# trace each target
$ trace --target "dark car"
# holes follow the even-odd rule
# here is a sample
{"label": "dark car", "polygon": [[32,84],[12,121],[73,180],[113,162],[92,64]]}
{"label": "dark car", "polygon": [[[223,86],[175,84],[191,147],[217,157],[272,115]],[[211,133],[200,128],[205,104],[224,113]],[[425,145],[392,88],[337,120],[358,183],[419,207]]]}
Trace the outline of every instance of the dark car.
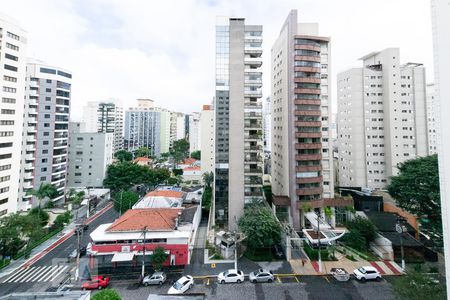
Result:
{"label": "dark car", "polygon": [[282,245],[276,244],[272,246],[272,254],[273,254],[275,258],[282,259],[286,258],[285,257],[285,255],[281,246]]}
{"label": "dark car", "polygon": [[[68,261],[75,260],[77,257],[77,249],[75,249],[69,254],[68,258]],[[80,247],[80,257],[84,256],[85,254],[86,256],[86,247]]]}

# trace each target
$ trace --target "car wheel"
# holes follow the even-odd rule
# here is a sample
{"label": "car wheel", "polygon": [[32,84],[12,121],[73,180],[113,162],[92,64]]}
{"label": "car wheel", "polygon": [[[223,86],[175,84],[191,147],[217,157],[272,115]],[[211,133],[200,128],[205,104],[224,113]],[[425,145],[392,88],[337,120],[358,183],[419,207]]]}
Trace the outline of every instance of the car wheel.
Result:
{"label": "car wheel", "polygon": [[381,277],[377,277],[376,279],[378,282],[381,281],[382,278]]}
{"label": "car wheel", "polygon": [[251,282],[256,283],[257,283],[257,280],[254,280]]}
{"label": "car wheel", "polygon": [[268,280],[269,284],[270,283],[273,281],[270,277]]}
{"label": "car wheel", "polygon": [[163,283],[161,280],[159,283],[160,287]]}
{"label": "car wheel", "polygon": [[241,280],[239,279],[238,278],[237,283],[241,283]]}
{"label": "car wheel", "polygon": [[360,281],[363,282],[367,281],[366,280],[366,278],[365,277],[361,277]]}
{"label": "car wheel", "polygon": [[223,280],[222,279],[220,283],[223,284],[226,282]]}
{"label": "car wheel", "polygon": [[146,287],[148,287],[149,283],[147,282],[145,282],[144,285]]}

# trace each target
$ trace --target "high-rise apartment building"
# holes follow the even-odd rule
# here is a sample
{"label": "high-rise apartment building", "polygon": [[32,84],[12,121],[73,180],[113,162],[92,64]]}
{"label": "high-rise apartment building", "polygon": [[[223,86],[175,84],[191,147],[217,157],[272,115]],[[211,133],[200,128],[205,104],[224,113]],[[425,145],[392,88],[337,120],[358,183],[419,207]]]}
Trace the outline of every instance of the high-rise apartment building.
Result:
{"label": "high-rise apartment building", "polygon": [[[444,242],[445,264],[446,274],[450,274],[450,175],[450,118],[448,117],[450,113],[450,54],[450,0],[432,0],[432,17],[433,31],[434,61],[435,81],[436,99],[438,103],[439,110],[438,119],[438,149],[439,168],[441,208]],[[450,276],[446,276],[447,295],[450,295]]]}
{"label": "high-rise apartment building", "polygon": [[390,177],[398,174],[397,165],[404,161],[428,154],[428,145],[426,103],[426,92],[425,69],[421,64],[414,63],[400,64],[400,52],[398,48],[389,48],[382,51],[371,53],[361,58],[363,64],[363,68],[354,68],[343,72],[338,75],[338,137],[339,159],[339,182],[341,187],[366,187],[374,189],[380,189],[385,188]]}
{"label": "high-rise apartment building", "polygon": [[82,122],[84,127],[82,130],[86,132],[113,133],[114,138],[113,149],[114,153],[123,149],[123,131],[124,113],[122,107],[113,102],[106,102],[90,101],[83,109]]}
{"label": "high-rise apartment building", "polygon": [[193,112],[189,117],[189,152],[192,153],[192,152],[201,150],[201,136],[200,117],[200,113],[198,112]]}
{"label": "high-rise apartment building", "polygon": [[215,133],[215,128],[214,123],[215,117],[215,113],[213,105],[203,105],[203,108],[200,114],[200,121],[201,143],[200,141],[201,149],[201,174],[208,173],[214,173],[214,169],[215,153],[214,149]]}
{"label": "high-rise apartment building", "polygon": [[128,110],[125,113],[124,142],[124,146],[125,150],[132,152],[137,150],[142,147],[146,147],[149,149],[152,156],[158,156],[162,153],[161,150],[161,113],[151,110],[140,110],[137,108]]}
{"label": "high-rise apartment building", "polygon": [[426,103],[427,119],[428,141],[428,154],[431,155],[437,153],[438,133],[437,134],[439,123],[438,125],[439,116],[438,118],[439,111],[438,102],[436,98],[436,94],[435,87],[433,83],[427,84],[426,89]]}
{"label": "high-rise apartment building", "polygon": [[215,157],[215,224],[234,231],[243,212],[245,203],[257,199],[262,199],[263,153],[263,122],[261,96],[262,98],[262,25],[245,25],[245,18],[220,18],[217,23],[216,30],[216,89],[214,110],[216,118]]}
{"label": "high-rise apartment building", "polygon": [[271,124],[272,113],[271,104],[271,98],[267,97],[263,105],[264,128],[264,151],[270,153],[271,151],[271,129],[272,131]]}
{"label": "high-rise apartment building", "polygon": [[102,132],[81,132],[80,123],[71,122],[69,128],[70,132],[69,137],[69,154],[67,178],[67,187],[102,187],[104,179],[106,175],[107,166],[112,163],[113,157],[114,136],[113,132],[106,133]]}
{"label": "high-rise apartment building", "polygon": [[182,139],[186,138],[185,137],[185,126],[184,122],[185,118],[183,113],[173,112],[171,112],[170,119],[170,148],[172,148],[174,141]]}
{"label": "high-rise apartment building", "polygon": [[51,66],[37,60],[30,60],[27,65],[23,130],[22,151],[19,196],[19,210],[26,210],[39,204],[33,196],[27,195],[27,191],[32,188],[37,189],[42,184],[50,183],[55,186],[58,192],[58,196],[50,201],[59,202],[64,201],[64,192],[66,184],[68,146],[68,129],[71,100],[71,86],[72,76],[71,72],[58,67]]}
{"label": "high-rise apartment building", "polygon": [[0,91],[1,95],[0,114],[0,217],[18,211],[18,206],[19,174],[20,168],[23,121],[24,97],[26,70],[26,52],[27,40],[26,33],[15,21],[4,15],[0,15],[0,53],[1,57],[0,72]]}
{"label": "high-rise apartment building", "polygon": [[331,119],[331,72],[330,67],[331,61],[330,38],[318,36],[318,24],[310,23],[297,23],[297,10],[291,10],[280,32],[279,36],[272,47],[271,62],[272,142],[271,167],[272,190],[276,200],[283,199],[283,201],[274,201],[278,211],[283,210],[288,214],[290,223],[297,229],[305,226],[305,207],[319,210],[326,206],[333,207],[334,191],[332,145],[330,130]]}

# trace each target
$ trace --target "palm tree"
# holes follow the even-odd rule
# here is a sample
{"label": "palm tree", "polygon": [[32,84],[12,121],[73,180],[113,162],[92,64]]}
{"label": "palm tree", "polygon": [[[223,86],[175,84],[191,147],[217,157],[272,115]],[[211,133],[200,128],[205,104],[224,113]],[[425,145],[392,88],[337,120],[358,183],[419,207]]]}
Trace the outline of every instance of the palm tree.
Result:
{"label": "palm tree", "polygon": [[203,172],[202,178],[205,184],[208,188],[210,188],[212,183],[214,179],[214,174],[211,172],[205,172],[204,174]]}
{"label": "palm tree", "polygon": [[38,200],[38,215],[40,218],[41,202],[43,199],[47,198],[51,199],[56,197],[58,193],[57,189],[51,184],[45,183],[41,183],[41,184],[38,189],[31,189],[26,192],[26,195],[30,195],[35,196]]}
{"label": "palm tree", "polygon": [[[85,196],[85,192],[83,191],[75,192],[77,191],[73,188],[70,188],[68,192],[66,194],[66,199],[73,204],[78,205],[81,203]],[[78,208],[76,211],[76,215],[75,219],[78,219]]]}

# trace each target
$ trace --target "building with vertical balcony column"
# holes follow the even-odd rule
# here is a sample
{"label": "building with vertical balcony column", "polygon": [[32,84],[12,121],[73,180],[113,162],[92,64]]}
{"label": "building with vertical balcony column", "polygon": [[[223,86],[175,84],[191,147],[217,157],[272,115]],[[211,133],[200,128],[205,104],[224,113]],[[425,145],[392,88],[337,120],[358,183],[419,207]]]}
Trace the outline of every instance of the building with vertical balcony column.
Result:
{"label": "building with vertical balcony column", "polygon": [[189,117],[189,152],[192,153],[192,152],[201,150],[201,136],[200,117],[200,113],[198,112],[193,112]]}
{"label": "building with vertical balcony column", "polygon": [[400,52],[398,48],[389,48],[382,51],[371,53],[361,58],[363,64],[363,68],[354,68],[338,74],[338,120],[339,182],[341,187],[367,187],[373,189],[382,189],[386,187],[390,177],[398,174],[397,165],[407,160],[428,155],[428,141],[427,126],[425,69],[422,64],[412,63],[400,64]]}
{"label": "building with vertical balcony column", "polygon": [[[277,212],[285,217],[284,221],[288,222],[298,229],[306,226],[306,212],[312,209],[323,212],[323,208],[327,206],[334,210],[334,181],[332,149],[332,143],[330,131],[331,101],[330,38],[318,36],[318,24],[310,23],[297,23],[297,10],[291,10],[282,28],[278,38],[272,47],[271,60],[271,68],[272,136],[271,172],[272,182],[272,189]],[[334,224],[334,219],[329,221]]]}
{"label": "building with vertical balcony column", "polygon": [[171,149],[173,147],[173,143],[177,140],[184,139],[185,137],[184,113],[175,112],[171,112],[170,115],[170,144],[169,148]]}
{"label": "building with vertical balcony column", "polygon": [[90,101],[83,109],[82,121],[84,128],[81,129],[86,132],[113,133],[114,138],[113,149],[114,153],[123,149],[123,127],[124,117],[123,108],[117,104],[111,101],[104,102]]}
{"label": "building with vertical balcony column", "polygon": [[19,179],[23,125],[23,112],[26,69],[26,58],[27,34],[15,21],[6,16],[0,14],[0,87],[1,98],[0,111],[0,217],[15,212],[19,209],[20,199],[18,200]]}
{"label": "building with vertical balcony column", "polygon": [[272,152],[271,151],[271,130],[272,130],[271,126],[271,122],[272,114],[271,116],[272,111],[271,106],[271,101],[270,97],[267,97],[263,105],[264,128],[264,151],[268,153]]}
{"label": "building with vertical balcony column", "polygon": [[438,129],[439,123],[438,125],[439,116],[438,118],[439,111],[438,102],[436,98],[436,94],[435,87],[433,83],[427,84],[426,89],[426,100],[427,104],[426,105],[427,119],[428,141],[428,155],[437,154],[438,133]]}
{"label": "building with vertical balcony column", "polygon": [[218,18],[216,29],[216,91],[214,108],[216,117],[215,158],[215,223],[220,226],[229,230],[236,230],[238,220],[243,215],[244,203],[263,198],[262,190],[263,162],[263,119],[261,98],[262,94],[262,25],[246,25],[244,18]]}
{"label": "building with vertical balcony column", "polygon": [[215,113],[213,105],[203,105],[203,108],[200,114],[200,121],[201,143],[200,141],[201,149],[201,174],[208,173],[214,173],[214,163],[215,153],[214,149],[215,139],[215,128],[214,123],[215,117]]}
{"label": "building with vertical balcony column", "polygon": [[62,202],[64,198],[64,191],[66,183],[68,145],[68,129],[71,99],[71,85],[72,77],[71,72],[57,67],[51,66],[36,60],[30,60],[27,65],[24,113],[21,170],[19,185],[19,198],[20,210],[27,210],[38,205],[36,198],[26,194],[30,188],[38,189],[41,184],[52,183],[59,193],[57,197],[50,200],[56,202]]}

